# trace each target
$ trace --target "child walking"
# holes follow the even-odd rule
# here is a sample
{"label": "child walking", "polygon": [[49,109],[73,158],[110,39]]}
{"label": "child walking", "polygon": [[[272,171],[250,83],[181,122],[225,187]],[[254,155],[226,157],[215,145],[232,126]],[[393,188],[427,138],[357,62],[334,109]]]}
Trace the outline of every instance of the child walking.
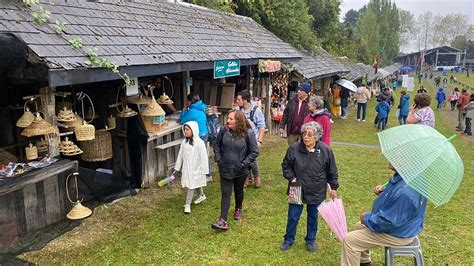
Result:
{"label": "child walking", "polygon": [[199,136],[199,128],[197,122],[193,121],[189,121],[184,124],[182,128],[185,138],[181,144],[177,160],[175,166],[175,171],[182,171],[181,183],[182,187],[187,189],[187,193],[184,208],[184,213],[189,214],[191,213],[191,205],[194,195],[195,190],[199,190],[199,198],[194,201],[196,205],[206,200],[203,188],[206,184],[206,176],[209,172],[208,159],[206,147],[204,141]]}
{"label": "child walking", "polygon": [[390,111],[390,106],[388,102],[387,101],[387,97],[385,96],[383,96],[382,100],[378,103],[376,107],[378,123],[377,121],[377,127],[379,130],[380,131],[385,129],[386,125],[386,123],[389,111]]}

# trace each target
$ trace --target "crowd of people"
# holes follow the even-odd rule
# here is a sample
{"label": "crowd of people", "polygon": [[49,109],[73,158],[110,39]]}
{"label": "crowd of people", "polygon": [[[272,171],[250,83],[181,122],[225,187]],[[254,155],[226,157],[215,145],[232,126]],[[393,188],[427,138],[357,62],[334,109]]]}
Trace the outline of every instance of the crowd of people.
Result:
{"label": "crowd of people", "polygon": [[[300,189],[299,202],[288,201],[287,225],[280,251],[287,251],[295,242],[298,223],[305,205],[307,213],[307,226],[305,241],[308,252],[317,251],[318,207],[326,198],[327,193],[331,198],[336,199],[339,186],[337,164],[331,148],[332,117],[322,96],[311,96],[311,83],[300,83],[295,96],[288,102],[279,125],[280,133],[287,136],[288,148],[281,164],[283,176],[288,181],[288,191],[291,195],[295,186]],[[245,188],[253,184],[258,189],[262,184],[257,158],[265,136],[265,118],[261,109],[253,102],[249,91],[244,90],[237,93],[236,102],[239,109],[230,111],[225,125],[218,133],[213,144],[214,152],[220,178],[221,199],[219,217],[211,226],[214,230],[224,231],[229,230],[228,214],[231,203],[232,191],[235,198],[233,220],[242,220]],[[407,186],[390,162],[388,168],[394,171],[385,188],[378,186],[373,190],[377,196],[370,212],[362,212],[354,231],[348,233],[342,243],[341,265],[371,265],[369,249],[381,246],[407,245],[422,231],[426,208],[426,199],[416,191]],[[184,136],[175,167],[175,171],[181,171],[181,186],[187,190],[183,212],[189,215],[195,191],[200,194],[194,203],[199,204],[206,200],[204,190],[211,173],[207,154],[209,134],[206,121],[205,104],[200,100],[198,95],[188,95],[189,101],[181,115],[182,128]],[[435,115],[430,106],[432,98],[422,85],[414,97],[411,106],[409,93],[402,90],[396,110],[399,124],[419,124],[435,127]],[[450,103],[450,110],[457,108],[459,121],[458,129],[471,136],[471,120],[474,114],[474,94],[469,95],[465,88],[460,92],[456,87],[447,98],[444,89],[440,88],[435,98],[438,102],[437,106],[440,110],[447,99]],[[387,125],[390,111],[395,108],[394,92],[391,86],[383,89],[376,98],[376,116],[373,124],[380,130],[384,130]],[[357,105],[357,121],[366,122],[367,106],[373,97],[366,86],[360,86],[355,94]],[[343,88],[340,93],[341,118],[346,119],[348,115],[348,101],[351,94]]]}

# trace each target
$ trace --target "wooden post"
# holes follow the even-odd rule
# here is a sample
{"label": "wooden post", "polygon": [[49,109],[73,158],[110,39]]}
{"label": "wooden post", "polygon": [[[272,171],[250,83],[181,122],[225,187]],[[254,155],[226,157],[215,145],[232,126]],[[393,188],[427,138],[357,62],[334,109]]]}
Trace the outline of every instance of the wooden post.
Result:
{"label": "wooden post", "polygon": [[269,74],[269,75],[266,79],[266,87],[265,114],[266,127],[270,129],[271,130],[272,123],[271,122],[271,111],[270,113],[271,107],[271,94],[272,96],[271,87],[271,74]]}
{"label": "wooden post", "polygon": [[437,49],[436,53],[435,62],[435,71],[437,71],[438,58],[438,54],[439,52]]}
{"label": "wooden post", "polygon": [[190,87],[187,83],[187,78],[190,77],[190,72],[188,71],[184,71],[183,74],[183,86],[185,93],[183,95],[183,102],[186,103],[187,101],[187,94],[188,96],[191,92]]}
{"label": "wooden post", "polygon": [[[53,118],[55,115],[55,89],[50,87],[44,87],[39,89],[41,101],[41,107],[47,121],[54,124]],[[55,157],[60,155],[59,151],[59,147],[60,139],[59,135],[50,134],[45,137],[48,142],[49,156],[51,157]]]}

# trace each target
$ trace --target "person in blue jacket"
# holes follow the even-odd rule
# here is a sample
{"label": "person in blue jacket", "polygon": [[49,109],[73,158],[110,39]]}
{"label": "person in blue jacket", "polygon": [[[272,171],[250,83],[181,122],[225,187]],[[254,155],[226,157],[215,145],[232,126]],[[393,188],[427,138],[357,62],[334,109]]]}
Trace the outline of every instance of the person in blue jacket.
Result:
{"label": "person in blue jacket", "polygon": [[443,88],[439,88],[438,93],[437,91],[436,99],[438,103],[437,106],[438,110],[441,110],[443,104],[446,99],[446,95]]}
{"label": "person in blue jacket", "polygon": [[[207,149],[208,147],[209,136],[207,124],[206,105],[203,103],[198,94],[188,94],[187,97],[188,102],[181,114],[180,119],[180,124],[183,125],[189,121],[193,121],[197,122],[199,130],[199,136],[205,143]],[[211,164],[209,160],[209,173],[205,176],[207,176],[207,182],[212,181],[211,172],[212,174]]]}
{"label": "person in blue jacket", "polygon": [[400,103],[398,107],[399,111],[399,115],[398,117],[400,126],[406,124],[407,118],[410,110],[409,99],[410,101],[410,97],[407,93],[406,95],[406,91],[401,91]]}
{"label": "person in blue jacket", "polygon": [[198,123],[199,131],[200,138],[207,144],[208,138],[207,120],[206,111],[206,105],[200,99],[199,95],[195,94],[196,95],[190,94],[187,96],[188,102],[188,106],[182,112],[180,118],[180,124],[183,125],[189,121],[195,121]]}
{"label": "person in blue jacket", "polygon": [[377,112],[377,120],[378,118],[377,127],[380,130],[384,130],[386,125],[388,114],[390,110],[390,106],[388,102],[387,103],[387,98],[384,96],[380,102],[377,105],[375,109]]}
{"label": "person in blue jacket", "polygon": [[362,212],[360,215],[360,222],[356,224],[355,230],[348,233],[344,239],[342,244],[341,259],[341,265],[372,265],[369,249],[384,246],[402,246],[410,244],[414,239],[423,229],[423,225],[426,213],[427,199],[418,192],[408,186],[390,163],[388,168],[396,172],[388,182],[387,186],[383,189],[382,186],[378,186],[373,190],[377,197],[373,203],[371,212]]}

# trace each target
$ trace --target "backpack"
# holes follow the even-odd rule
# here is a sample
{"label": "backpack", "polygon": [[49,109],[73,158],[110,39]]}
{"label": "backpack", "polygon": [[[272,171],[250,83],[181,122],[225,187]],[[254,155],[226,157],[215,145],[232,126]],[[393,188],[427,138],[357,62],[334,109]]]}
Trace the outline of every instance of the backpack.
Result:
{"label": "backpack", "polygon": [[208,131],[209,141],[214,141],[217,137],[222,127],[222,126],[219,121],[219,119],[217,115],[207,115],[207,125]]}
{"label": "backpack", "polygon": [[256,111],[258,107],[259,106],[255,105],[250,112],[249,120],[255,125],[256,125],[255,121],[254,120],[254,116]]}

